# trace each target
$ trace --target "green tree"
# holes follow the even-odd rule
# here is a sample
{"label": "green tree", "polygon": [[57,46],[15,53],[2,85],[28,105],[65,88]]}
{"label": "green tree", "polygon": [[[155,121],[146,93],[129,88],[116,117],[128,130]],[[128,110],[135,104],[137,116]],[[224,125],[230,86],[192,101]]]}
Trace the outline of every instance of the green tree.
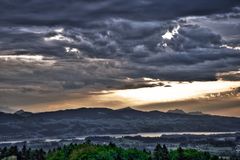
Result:
{"label": "green tree", "polygon": [[219,160],[218,156],[215,156],[211,157],[211,159],[209,160]]}
{"label": "green tree", "polygon": [[28,158],[26,145],[23,145],[21,153],[23,153],[21,155],[21,159],[24,160],[29,160],[26,158]]}
{"label": "green tree", "polygon": [[167,145],[163,145],[162,152],[162,160],[169,160],[169,152],[166,146]]}
{"label": "green tree", "polygon": [[37,154],[38,152],[37,156],[38,154],[37,159],[38,160],[45,160],[45,153],[42,148],[39,150],[38,150]]}
{"label": "green tree", "polygon": [[177,150],[178,156],[177,160],[185,160],[184,153],[184,151],[180,146]]}
{"label": "green tree", "polygon": [[1,151],[1,156],[0,157],[1,159],[7,156],[7,148],[5,146]]}
{"label": "green tree", "polygon": [[113,143],[111,141],[109,144],[109,147],[114,148],[117,146]]}
{"label": "green tree", "polygon": [[153,160],[163,160],[162,157],[163,153],[163,149],[161,145],[159,144],[157,144],[154,150],[153,155]]}

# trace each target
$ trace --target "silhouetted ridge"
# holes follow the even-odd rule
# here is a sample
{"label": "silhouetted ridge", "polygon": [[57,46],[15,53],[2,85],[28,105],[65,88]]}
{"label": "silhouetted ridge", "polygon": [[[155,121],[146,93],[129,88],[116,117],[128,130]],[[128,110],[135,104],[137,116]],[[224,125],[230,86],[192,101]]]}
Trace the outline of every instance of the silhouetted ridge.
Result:
{"label": "silhouetted ridge", "polygon": [[19,110],[17,111],[13,114],[24,117],[28,117],[32,115],[34,113],[23,111],[25,110]]}
{"label": "silhouetted ridge", "polygon": [[240,131],[240,118],[205,115],[197,115],[169,113],[154,111],[147,112],[136,110],[128,107],[123,109],[114,110],[106,108],[84,108],[64,110],[51,112],[33,113],[22,111],[18,111],[17,113],[13,114],[0,113],[0,135],[4,136],[19,137],[23,138],[26,137],[47,137],[52,136],[57,137],[68,136],[72,137],[83,135],[110,134],[136,133],[151,132],[217,132]]}
{"label": "silhouetted ridge", "polygon": [[186,114],[186,112],[182,110],[178,109],[174,109],[176,110],[168,110],[167,113],[171,113],[180,114]]}

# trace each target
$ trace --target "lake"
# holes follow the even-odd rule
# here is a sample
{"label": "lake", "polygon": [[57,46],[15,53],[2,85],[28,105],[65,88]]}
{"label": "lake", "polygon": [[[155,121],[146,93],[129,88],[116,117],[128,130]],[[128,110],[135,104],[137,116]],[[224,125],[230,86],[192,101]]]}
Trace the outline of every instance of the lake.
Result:
{"label": "lake", "polygon": [[[73,139],[79,140],[83,140],[87,137],[95,136],[99,137],[103,137],[107,136],[112,137],[119,138],[127,136],[132,136],[132,137],[136,136],[149,137],[160,137],[164,135],[212,135],[229,134],[234,134],[239,132],[154,132],[152,133],[145,133],[127,134],[109,134],[97,135],[93,135],[81,136],[70,139],[67,140],[75,140]],[[26,141],[37,140],[35,139],[31,139],[27,140],[19,140],[5,141],[1,141],[0,144],[11,144],[20,143]],[[46,142],[58,142],[65,139],[53,138],[47,138],[45,139],[40,139],[43,140]]]}

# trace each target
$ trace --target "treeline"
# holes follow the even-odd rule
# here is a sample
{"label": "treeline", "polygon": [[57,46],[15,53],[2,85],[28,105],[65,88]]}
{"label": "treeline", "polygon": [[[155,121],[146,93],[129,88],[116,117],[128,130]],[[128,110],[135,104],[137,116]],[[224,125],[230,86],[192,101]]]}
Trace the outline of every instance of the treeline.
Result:
{"label": "treeline", "polygon": [[25,145],[20,149],[16,146],[12,146],[8,148],[4,147],[5,148],[0,148],[0,160],[32,160],[46,160],[46,156],[47,154],[43,149],[35,150],[31,150],[31,148],[27,148]]}
{"label": "treeline", "polygon": [[[221,160],[216,156],[212,156],[206,152],[202,152],[192,149],[186,149],[178,148],[177,150],[173,150],[169,151],[165,145],[161,146],[159,143],[152,152],[144,150],[143,151],[135,149],[124,149],[116,146],[115,144],[111,143],[108,145],[95,145],[88,142],[83,144],[72,144],[54,149],[46,152],[41,149],[37,150],[32,150],[29,148],[27,149],[24,145],[20,150],[15,146],[8,148],[4,148],[0,149],[0,160]],[[232,160],[238,160],[237,158]]]}

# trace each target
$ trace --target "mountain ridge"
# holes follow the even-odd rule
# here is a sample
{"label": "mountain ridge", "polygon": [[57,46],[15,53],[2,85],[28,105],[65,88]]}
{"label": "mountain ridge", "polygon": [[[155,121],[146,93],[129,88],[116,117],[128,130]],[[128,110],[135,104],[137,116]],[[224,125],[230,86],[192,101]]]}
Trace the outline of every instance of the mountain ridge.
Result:
{"label": "mountain ridge", "polygon": [[148,132],[217,132],[240,131],[240,118],[234,117],[226,117],[210,115],[200,115],[180,114],[155,111],[141,111],[130,108],[124,108],[119,110],[115,110],[107,108],[80,108],[76,109],[73,109],[50,112],[33,113],[29,116],[25,116],[14,114],[7,114],[2,113],[0,117],[0,134],[3,138],[5,136],[13,138],[19,138],[50,137],[73,137],[83,135],[118,134],[128,134]]}
{"label": "mountain ridge", "polygon": [[151,110],[147,111],[138,109],[136,109],[133,107],[126,107],[115,109],[100,107],[81,107],[79,108],[68,109],[58,110],[49,111],[37,112],[33,112],[27,111],[23,109],[20,109],[13,113],[3,112],[0,111],[0,113],[7,114],[16,114],[16,116],[18,112],[23,112],[29,114],[35,115],[42,114],[49,114],[65,112],[79,111],[86,110],[101,110],[118,111],[132,111],[148,113],[156,112],[159,113],[178,114],[200,116],[208,115],[209,116],[225,117],[232,118],[240,118],[240,117],[228,116],[220,115],[208,114],[198,111],[193,111],[187,112],[183,110],[177,108],[175,109],[169,110],[165,112],[158,110]]}

